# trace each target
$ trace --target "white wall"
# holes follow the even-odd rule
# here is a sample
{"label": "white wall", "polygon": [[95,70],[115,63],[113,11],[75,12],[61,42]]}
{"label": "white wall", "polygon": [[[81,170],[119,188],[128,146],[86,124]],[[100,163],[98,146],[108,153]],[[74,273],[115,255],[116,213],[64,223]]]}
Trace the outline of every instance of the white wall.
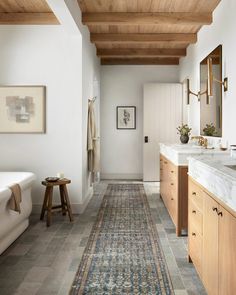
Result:
{"label": "white wall", "polygon": [[[143,84],[153,82],[179,82],[179,75],[178,66],[102,66],[101,69],[101,168],[102,178],[124,178],[138,179],[142,178],[142,160],[143,138]],[[136,130],[116,130],[116,107],[124,105],[136,106],[137,110],[137,126]]]}
{"label": "white wall", "polygon": [[[100,106],[100,60],[96,54],[96,49],[94,45],[90,41],[90,34],[87,26],[82,25],[81,16],[81,12],[77,0],[65,0],[65,4],[69,11],[73,19],[75,26],[78,28],[82,35],[82,192],[84,207],[89,200],[92,195],[93,189],[91,185],[90,177],[90,173],[88,173],[87,145],[87,125],[88,103],[88,99],[97,96],[95,106],[97,121],[98,135],[100,131],[99,129],[100,111],[99,104]],[[58,0],[47,0],[51,7],[57,10],[59,16],[61,13],[62,7],[64,4],[62,0],[58,4]],[[63,18],[64,20],[64,13]]]}
{"label": "white wall", "polygon": [[87,130],[88,108],[88,100],[96,96],[95,107],[96,123],[98,131],[98,135],[100,132],[99,128],[100,112],[100,86],[99,88],[100,82],[100,61],[96,55],[95,47],[90,44],[89,36],[87,36],[87,43],[83,39],[82,50],[82,56],[83,74],[82,79],[83,91],[82,96],[83,94],[82,100],[83,104],[82,127],[82,139],[83,143],[82,148],[83,153],[82,154],[82,160],[83,190],[83,196],[86,197],[89,193],[89,191],[91,195],[91,187],[90,174],[88,171],[87,143]]}
{"label": "white wall", "polygon": [[[223,138],[227,140],[232,144],[236,143],[236,132],[234,132],[236,103],[236,83],[234,83],[234,78],[236,74],[236,44],[234,36],[235,36],[236,18],[235,19],[236,4],[236,0],[223,0],[216,9],[213,16],[214,20],[212,25],[203,27],[198,34],[198,42],[194,45],[189,46],[186,59],[182,57],[180,69],[180,81],[183,81],[187,77],[189,77],[191,82],[191,90],[198,92],[200,85],[200,77],[199,62],[221,43],[223,46],[223,77],[228,76],[229,80],[229,91],[223,94]],[[191,98],[191,103],[189,113],[189,123],[193,129],[193,133],[199,134],[200,130],[200,105],[193,96]]]}
{"label": "white wall", "polygon": [[[89,175],[87,171],[87,123],[88,99],[94,95],[98,95],[97,110],[99,109],[100,62],[96,55],[95,46],[90,42],[88,29],[81,22],[81,13],[77,0],[46,0],[61,23],[59,26],[0,26],[0,33],[0,84],[5,85],[20,85],[41,84],[47,86],[47,133],[42,135],[0,135],[0,170],[7,170],[32,171],[37,175],[38,180],[33,189],[33,200],[35,211],[40,209],[43,197],[43,189],[40,180],[59,171],[64,172],[67,177],[72,179],[72,183],[69,187],[70,196],[74,212],[82,212],[87,204],[93,192],[89,179]],[[99,112],[97,116],[99,121]]]}
{"label": "white wall", "polygon": [[82,53],[81,36],[73,37],[66,33],[62,26],[0,26],[0,40],[1,44],[0,49],[0,85],[45,85],[47,90],[46,107],[47,130],[46,134],[0,134],[0,171],[33,171],[37,176],[37,182],[34,187],[33,194],[33,204],[41,204],[43,199],[43,188],[39,182],[47,176],[52,176],[60,171],[64,172],[67,177],[72,179],[72,183],[69,187],[71,202],[77,204],[82,203],[82,171],[81,167],[82,153],[82,145],[81,141],[82,135],[81,121],[82,113],[82,63],[81,59]]}

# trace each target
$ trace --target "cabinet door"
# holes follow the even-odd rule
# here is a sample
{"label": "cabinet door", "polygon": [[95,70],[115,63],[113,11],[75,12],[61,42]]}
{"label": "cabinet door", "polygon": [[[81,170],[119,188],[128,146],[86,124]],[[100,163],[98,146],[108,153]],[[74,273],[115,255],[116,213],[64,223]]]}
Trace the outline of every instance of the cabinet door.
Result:
{"label": "cabinet door", "polygon": [[236,218],[227,211],[220,206],[219,211],[223,213],[219,215],[219,295],[231,295],[235,294],[236,290],[236,273],[235,275],[236,269]]}
{"label": "cabinet door", "polygon": [[202,277],[202,237],[198,231],[195,227],[190,217],[189,224],[188,242],[189,250],[189,255],[200,277]]}
{"label": "cabinet door", "polygon": [[213,200],[210,196],[203,192],[203,246],[202,276],[205,287],[207,291],[208,295],[218,295],[218,219],[218,213],[217,215],[219,205]]}

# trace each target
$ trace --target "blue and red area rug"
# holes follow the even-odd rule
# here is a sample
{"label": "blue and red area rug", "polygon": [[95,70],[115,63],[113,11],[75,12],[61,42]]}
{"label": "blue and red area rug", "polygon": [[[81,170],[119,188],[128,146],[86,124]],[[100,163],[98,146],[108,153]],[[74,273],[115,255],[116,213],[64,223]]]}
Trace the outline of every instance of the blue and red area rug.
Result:
{"label": "blue and red area rug", "polygon": [[167,295],[174,294],[166,263],[154,223],[152,221],[150,210],[143,185],[139,184],[109,184],[98,214],[97,220],[93,228],[70,292],[71,295],[86,294],[106,295],[110,294],[115,295],[129,294],[162,295]]}

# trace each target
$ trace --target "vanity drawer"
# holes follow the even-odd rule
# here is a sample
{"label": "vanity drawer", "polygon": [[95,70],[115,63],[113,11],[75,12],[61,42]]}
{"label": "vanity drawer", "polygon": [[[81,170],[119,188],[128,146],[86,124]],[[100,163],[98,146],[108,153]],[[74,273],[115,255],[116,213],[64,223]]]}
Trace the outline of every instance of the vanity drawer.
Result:
{"label": "vanity drawer", "polygon": [[171,179],[177,179],[177,173],[178,169],[177,168],[173,163],[169,162],[168,172]]}
{"label": "vanity drawer", "polygon": [[160,169],[161,167],[163,171],[164,162],[164,158],[161,154],[160,156]]}
{"label": "vanity drawer", "polygon": [[189,180],[189,184],[188,191],[189,201],[193,202],[198,209],[202,212],[203,208],[203,193],[202,189],[198,186],[190,179]]}
{"label": "vanity drawer", "polygon": [[170,196],[168,202],[168,207],[169,213],[172,219],[174,224],[178,223],[177,222],[177,196],[171,193],[170,192]]}
{"label": "vanity drawer", "polygon": [[201,234],[199,234],[197,230],[191,222],[189,222],[189,235],[188,239],[189,247],[189,256],[190,256],[199,275],[201,278],[202,272],[202,238]]}
{"label": "vanity drawer", "polygon": [[191,222],[198,233],[202,235],[203,219],[202,213],[191,199],[190,198],[189,205],[189,222]]}
{"label": "vanity drawer", "polygon": [[172,195],[173,193],[176,197],[177,194],[178,188],[177,180],[174,180],[172,179],[168,181],[169,187],[169,189]]}

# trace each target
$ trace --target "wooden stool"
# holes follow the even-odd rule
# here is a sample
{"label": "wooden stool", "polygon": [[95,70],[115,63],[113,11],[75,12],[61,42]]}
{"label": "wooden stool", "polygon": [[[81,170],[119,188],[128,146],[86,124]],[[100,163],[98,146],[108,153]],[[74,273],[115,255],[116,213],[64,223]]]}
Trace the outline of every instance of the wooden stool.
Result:
{"label": "wooden stool", "polygon": [[[51,218],[52,212],[55,209],[62,209],[62,214],[66,216],[66,212],[68,212],[69,218],[72,223],[73,219],[70,203],[66,185],[72,182],[68,179],[63,178],[55,182],[52,182],[42,181],[42,185],[46,186],[46,188],[43,205],[41,211],[40,220],[43,220],[44,216],[46,210],[47,212],[47,226],[50,226],[51,222]],[[60,193],[61,205],[53,206],[52,207],[53,189],[54,186],[59,186]]]}

